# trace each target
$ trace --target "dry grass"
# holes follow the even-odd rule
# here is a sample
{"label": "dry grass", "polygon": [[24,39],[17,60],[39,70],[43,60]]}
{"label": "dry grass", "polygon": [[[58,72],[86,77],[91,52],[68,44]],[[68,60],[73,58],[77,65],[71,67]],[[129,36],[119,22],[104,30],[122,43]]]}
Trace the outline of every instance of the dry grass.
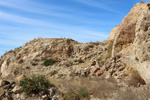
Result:
{"label": "dry grass", "polygon": [[[140,84],[145,84],[138,72],[135,70],[131,69],[128,76],[127,74],[127,76],[130,80],[129,82],[132,86],[130,87],[122,86],[118,85],[118,84],[114,78],[112,77],[108,78],[110,79],[105,79],[103,75],[101,77],[85,78],[70,79],[66,80],[56,79],[51,79],[52,84],[56,84],[54,85],[57,86],[60,91],[64,93],[64,100],[77,100],[78,97],[80,97],[78,93],[78,91],[82,88],[86,89],[87,90],[89,95],[93,95],[93,97],[102,99],[107,100],[147,100],[146,98],[150,97],[150,91],[147,89],[144,90],[143,87],[135,88]],[[90,98],[80,98],[80,100],[90,100]]]}
{"label": "dry grass", "polygon": [[65,97],[64,95],[63,100],[90,100],[90,96],[87,90],[82,88],[77,91],[71,91],[65,94]]}
{"label": "dry grass", "polygon": [[113,41],[110,41],[109,46],[108,46],[106,54],[102,57],[105,59],[107,59],[111,57],[112,55],[112,51]]}
{"label": "dry grass", "polygon": [[[78,92],[80,89],[84,89],[89,92],[88,93],[89,95],[93,95],[94,97],[105,98],[106,96],[110,97],[111,96],[113,92],[117,91],[119,88],[116,83],[116,82],[113,78],[106,80],[102,77],[103,78],[91,78],[93,79],[85,78],[75,79],[67,80],[51,79],[50,79],[52,83],[53,84],[58,87],[59,90],[65,94],[70,94],[69,95],[68,97],[70,98],[70,97],[74,98],[76,97],[80,97]],[[80,100],[89,100],[89,96],[87,98],[83,98]],[[70,100],[70,99],[66,99],[66,100]],[[65,97],[67,95],[63,96]],[[72,99],[72,100],[76,100],[74,99]]]}
{"label": "dry grass", "polygon": [[145,81],[144,81],[138,72],[139,71],[133,70],[131,73],[131,77],[129,81],[129,85],[131,86],[138,87],[141,85],[146,85]]}

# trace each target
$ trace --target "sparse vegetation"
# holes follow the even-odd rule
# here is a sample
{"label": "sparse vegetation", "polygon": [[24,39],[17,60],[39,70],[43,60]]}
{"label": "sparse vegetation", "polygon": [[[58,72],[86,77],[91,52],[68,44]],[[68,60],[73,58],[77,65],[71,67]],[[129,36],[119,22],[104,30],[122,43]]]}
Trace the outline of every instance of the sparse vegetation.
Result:
{"label": "sparse vegetation", "polygon": [[73,62],[71,61],[69,61],[64,64],[68,67],[69,67],[73,65]]}
{"label": "sparse vegetation", "polygon": [[84,98],[88,97],[88,93],[85,89],[81,88],[79,92],[80,96],[83,98]]}
{"label": "sparse vegetation", "polygon": [[110,41],[107,51],[103,58],[106,59],[110,58],[112,55],[112,51],[113,41]]}
{"label": "sparse vegetation", "polygon": [[68,96],[66,96],[62,99],[65,100],[70,100]]}
{"label": "sparse vegetation", "polygon": [[86,89],[81,88],[79,91],[74,91],[73,93],[73,91],[69,93],[65,96],[64,96],[63,100],[80,100],[84,99],[85,100],[89,100],[89,94]]}
{"label": "sparse vegetation", "polygon": [[146,84],[144,80],[142,78],[138,72],[138,71],[135,70],[131,72],[131,78],[129,82],[129,85],[132,86],[137,87],[141,85],[145,85]]}
{"label": "sparse vegetation", "polygon": [[77,60],[73,61],[75,62],[81,63],[85,62],[81,59]]}
{"label": "sparse vegetation", "polygon": [[49,74],[52,76],[58,73],[57,71],[53,71]]}
{"label": "sparse vegetation", "polygon": [[57,62],[59,62],[57,60],[53,59],[49,59],[45,60],[43,64],[45,65],[43,66],[51,66]]}
{"label": "sparse vegetation", "polygon": [[91,43],[85,47],[84,50],[87,51],[91,48],[95,47],[94,46],[94,43]]}
{"label": "sparse vegetation", "polygon": [[41,92],[42,91],[46,91],[50,85],[50,82],[47,80],[46,80],[45,76],[41,75],[37,75],[39,76],[32,76],[32,78],[26,78],[20,81],[20,85],[25,93],[29,94],[34,93],[32,94],[37,94]]}

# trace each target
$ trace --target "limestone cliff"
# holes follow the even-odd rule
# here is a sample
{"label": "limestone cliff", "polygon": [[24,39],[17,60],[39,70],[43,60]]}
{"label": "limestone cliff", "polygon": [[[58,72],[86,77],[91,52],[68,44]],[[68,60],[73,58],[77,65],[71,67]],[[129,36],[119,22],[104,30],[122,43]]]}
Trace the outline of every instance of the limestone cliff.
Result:
{"label": "limestone cliff", "polygon": [[[150,9],[150,4],[148,3],[139,3],[135,5],[134,6],[126,17],[125,17],[119,27],[118,25],[116,29],[114,32],[110,34],[109,38],[109,39],[114,39],[112,54],[113,56],[119,52],[125,55],[128,60],[129,58],[128,62],[129,66],[131,66],[137,69],[141,75],[145,80],[145,81],[150,82],[149,79],[150,74],[149,73],[149,52],[149,36],[150,30],[149,32],[150,21],[149,23],[150,15],[149,17]],[[114,36],[116,37],[111,38],[112,34],[116,35]]]}
{"label": "limestone cliff", "polygon": [[[111,33],[109,37],[109,39],[114,39],[113,50],[113,55],[114,55],[118,52],[122,50],[122,49],[127,47],[128,45],[132,44],[135,38],[135,33],[136,25],[140,17],[141,16],[145,13],[149,12],[148,3],[139,3],[135,5],[134,6],[128,14],[122,21],[122,23],[118,26],[116,27],[115,32]],[[115,34],[113,36],[115,35],[115,37],[111,38],[111,34]]]}

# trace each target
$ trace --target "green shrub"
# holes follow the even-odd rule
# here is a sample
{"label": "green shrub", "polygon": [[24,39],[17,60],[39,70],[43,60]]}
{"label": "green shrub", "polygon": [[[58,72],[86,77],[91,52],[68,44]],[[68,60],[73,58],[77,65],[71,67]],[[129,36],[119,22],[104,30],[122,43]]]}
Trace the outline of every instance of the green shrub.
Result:
{"label": "green shrub", "polygon": [[66,96],[62,99],[65,100],[69,100],[68,96]]}
{"label": "green shrub", "polygon": [[79,92],[79,95],[83,98],[84,98],[88,97],[88,93],[85,89],[81,88]]}
{"label": "green shrub", "polygon": [[82,88],[78,91],[71,91],[64,96],[63,100],[89,100],[89,93],[87,92],[88,91]]}
{"label": "green shrub", "polygon": [[50,73],[51,75],[52,76],[58,73],[57,71],[53,71]]}
{"label": "green shrub", "polygon": [[32,76],[32,78],[26,78],[20,81],[20,85],[25,93],[30,94],[30,93],[37,94],[41,92],[42,91],[46,91],[50,85],[50,82],[47,80],[46,80],[45,76],[41,75],[37,76]]}
{"label": "green shrub", "polygon": [[85,62],[81,59],[77,60],[73,61],[75,62],[81,63]]}
{"label": "green shrub", "polygon": [[50,66],[56,63],[58,61],[54,59],[48,59],[46,60],[45,60],[43,64],[45,65],[43,66]]}

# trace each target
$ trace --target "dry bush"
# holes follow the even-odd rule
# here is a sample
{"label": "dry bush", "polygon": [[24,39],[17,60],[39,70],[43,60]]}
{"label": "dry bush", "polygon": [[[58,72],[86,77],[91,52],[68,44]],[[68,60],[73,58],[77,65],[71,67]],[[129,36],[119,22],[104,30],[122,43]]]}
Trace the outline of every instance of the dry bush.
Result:
{"label": "dry bush", "polygon": [[46,76],[39,75],[37,76],[33,76],[30,78],[26,78],[20,81],[20,85],[25,93],[30,94],[34,93],[32,94],[38,94],[42,91],[47,91],[48,87],[49,89],[50,83],[45,77]]}
{"label": "dry bush", "polygon": [[[126,87],[126,90],[125,87],[122,91],[120,88],[120,92],[119,90],[117,94],[114,99],[115,100],[148,100],[149,97],[150,99],[150,94],[149,96],[150,92],[148,88],[147,90],[146,87],[141,87],[137,88],[133,87]],[[148,85],[147,87],[149,87]]]}
{"label": "dry bush", "polygon": [[133,70],[131,73],[131,78],[130,76],[129,84],[130,86],[139,87],[141,85],[146,85],[146,83],[143,79],[138,72],[139,71]]}
{"label": "dry bush", "polygon": [[65,97],[64,95],[63,100],[90,100],[89,94],[87,90],[83,88],[81,88],[77,91],[71,91],[65,94]]}

